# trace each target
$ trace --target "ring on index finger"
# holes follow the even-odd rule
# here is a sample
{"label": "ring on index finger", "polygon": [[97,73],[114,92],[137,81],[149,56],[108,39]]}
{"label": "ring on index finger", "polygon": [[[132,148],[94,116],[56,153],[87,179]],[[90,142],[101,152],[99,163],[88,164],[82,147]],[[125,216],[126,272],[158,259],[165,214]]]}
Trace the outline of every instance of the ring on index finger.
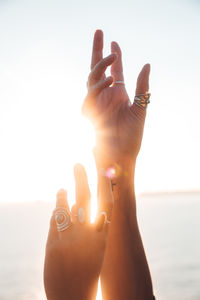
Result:
{"label": "ring on index finger", "polygon": [[54,210],[55,219],[57,227],[57,230],[60,232],[65,230],[69,228],[72,224],[71,214],[65,209],[61,207],[59,207]]}

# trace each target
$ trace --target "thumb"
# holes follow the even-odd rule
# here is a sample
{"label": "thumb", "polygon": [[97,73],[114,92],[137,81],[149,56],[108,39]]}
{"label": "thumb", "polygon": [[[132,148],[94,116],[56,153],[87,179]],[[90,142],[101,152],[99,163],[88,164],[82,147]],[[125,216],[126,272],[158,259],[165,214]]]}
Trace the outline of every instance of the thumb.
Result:
{"label": "thumb", "polygon": [[145,64],[142,69],[140,73],[139,74],[137,81],[136,90],[135,94],[137,95],[139,94],[143,94],[149,91],[149,82],[150,68],[150,64]]}
{"label": "thumb", "polygon": [[[145,64],[142,69],[138,76],[137,81],[136,89],[135,94],[136,95],[148,93],[149,89],[149,82],[150,68],[150,64]],[[142,109],[134,102],[131,107],[132,112],[137,115],[138,118],[144,121],[145,119],[146,113],[146,109]]]}

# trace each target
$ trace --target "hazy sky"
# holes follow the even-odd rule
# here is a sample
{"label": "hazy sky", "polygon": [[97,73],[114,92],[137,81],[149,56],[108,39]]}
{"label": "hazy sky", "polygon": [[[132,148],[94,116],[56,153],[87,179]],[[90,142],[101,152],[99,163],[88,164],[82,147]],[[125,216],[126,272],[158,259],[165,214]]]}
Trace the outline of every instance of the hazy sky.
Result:
{"label": "hazy sky", "polygon": [[104,31],[105,43],[104,55],[108,55],[110,50],[110,42],[115,39],[122,47],[126,86],[131,99],[133,99],[137,75],[143,64],[150,62],[152,67],[150,84],[151,102],[148,108],[148,113],[142,149],[138,160],[136,176],[136,192],[172,190],[200,189],[200,98],[199,93],[200,71],[200,1],[190,0],[146,1],[142,0],[106,1],[82,0],[76,1],[47,1],[43,0],[5,1],[0,0],[0,202],[13,201],[54,200],[56,191],[61,187],[66,187],[72,192],[73,183],[72,170],[73,164],[78,161],[84,163],[88,171],[91,184],[95,185],[95,168],[91,153],[92,143],[92,128],[80,115],[81,104],[86,94],[86,83],[89,70],[93,33],[98,27]]}

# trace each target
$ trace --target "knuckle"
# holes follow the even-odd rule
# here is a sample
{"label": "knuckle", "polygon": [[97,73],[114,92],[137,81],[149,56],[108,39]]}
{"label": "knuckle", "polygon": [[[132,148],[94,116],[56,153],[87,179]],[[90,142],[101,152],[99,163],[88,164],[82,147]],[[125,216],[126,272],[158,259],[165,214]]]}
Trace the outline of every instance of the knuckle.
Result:
{"label": "knuckle", "polygon": [[98,62],[95,67],[94,67],[96,71],[99,71],[104,69],[104,67],[105,69],[108,64],[108,59],[106,58],[104,58]]}

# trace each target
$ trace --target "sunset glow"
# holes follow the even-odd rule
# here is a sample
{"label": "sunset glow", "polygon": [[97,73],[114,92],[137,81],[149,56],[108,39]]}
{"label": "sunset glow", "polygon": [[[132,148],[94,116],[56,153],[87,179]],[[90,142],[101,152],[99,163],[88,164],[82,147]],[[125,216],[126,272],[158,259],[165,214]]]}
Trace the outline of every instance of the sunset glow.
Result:
{"label": "sunset glow", "polygon": [[[0,192],[0,202],[55,201],[55,194],[61,186],[73,191],[73,163],[80,162],[86,166],[90,183],[94,182],[94,178],[96,173],[91,151],[94,144],[93,128],[81,115],[81,106],[87,91],[86,84],[90,68],[90,59],[93,34],[96,28],[102,28],[105,33],[104,55],[110,54],[110,42],[117,39],[122,49],[126,87],[131,100],[133,99],[136,79],[143,64],[150,62],[152,67],[150,78],[151,103],[149,104],[142,147],[138,157],[136,175],[136,193],[167,190],[188,190],[199,189],[199,137],[198,96],[198,82],[199,42],[196,38],[199,27],[199,15],[195,5],[181,4],[182,10],[179,10],[179,1],[170,1],[161,5],[145,3],[145,11],[142,3],[129,4],[127,14],[130,24],[120,24],[117,15],[113,17],[113,27],[110,23],[110,16],[103,21],[100,13],[94,19],[87,23],[80,12],[85,11],[86,3],[80,3],[80,11],[74,10],[75,6],[70,7],[63,2],[60,8],[44,1],[40,4],[36,2],[5,2],[1,4],[0,16],[1,34],[0,65],[0,135],[1,139],[0,174],[1,187]],[[45,21],[35,24],[35,17],[40,9]],[[75,13],[84,26],[72,26]],[[183,35],[181,28],[185,28],[185,15],[187,11],[189,21]],[[172,15],[170,23],[166,16],[177,10],[181,15]],[[145,23],[139,28],[140,14],[144,14]],[[185,159],[192,150],[193,155],[189,159]],[[112,5],[107,3],[107,10],[111,9]],[[183,161],[185,171],[181,172]],[[88,6],[92,10],[93,4]],[[192,104],[188,105],[189,98]],[[48,5],[48,13],[45,12]]]}
{"label": "sunset glow", "polygon": [[[171,0],[163,1],[153,0],[95,1],[91,0],[77,1],[20,0],[14,1],[0,0],[0,193],[1,233],[0,276],[1,280],[0,299],[45,299],[43,272],[46,240],[49,228],[49,221],[56,204],[56,193],[62,188],[66,190],[70,209],[75,202],[74,164],[80,163],[86,168],[91,195],[91,223],[95,220],[97,209],[97,172],[93,155],[93,148],[95,144],[95,135],[93,126],[80,112],[87,93],[87,83],[91,68],[91,60],[93,36],[97,28],[104,32],[103,58],[111,54],[111,42],[119,42],[122,52],[124,82],[130,102],[134,101],[137,78],[143,66],[149,63],[151,67],[149,87],[151,95],[150,102],[148,106],[142,143],[137,159],[134,179],[138,222],[132,222],[128,215],[126,224],[131,228],[133,223],[139,226],[147,258],[149,263],[156,299],[200,299],[200,267],[199,263],[200,243],[199,237],[200,185],[200,116],[199,84],[200,80],[200,38],[200,0]],[[126,181],[129,172],[114,164],[105,169],[101,169],[103,175],[111,179],[123,175]],[[113,230],[114,237],[129,241],[131,230],[121,230]],[[132,132],[137,135],[137,129],[129,132],[124,131],[125,136],[132,139]],[[101,290],[99,281],[97,300],[102,300]],[[117,261],[124,266],[128,266],[122,256]],[[77,247],[83,262],[83,247]],[[111,76],[109,67],[106,71],[106,76]],[[137,251],[143,249],[134,242]],[[87,249],[89,244],[81,237]],[[110,206],[107,200],[105,210]],[[84,277],[87,270],[84,263]],[[126,247],[128,255],[131,247]],[[127,205],[118,206],[126,209]],[[118,220],[112,224],[119,225]],[[121,292],[124,285],[120,283]]]}

